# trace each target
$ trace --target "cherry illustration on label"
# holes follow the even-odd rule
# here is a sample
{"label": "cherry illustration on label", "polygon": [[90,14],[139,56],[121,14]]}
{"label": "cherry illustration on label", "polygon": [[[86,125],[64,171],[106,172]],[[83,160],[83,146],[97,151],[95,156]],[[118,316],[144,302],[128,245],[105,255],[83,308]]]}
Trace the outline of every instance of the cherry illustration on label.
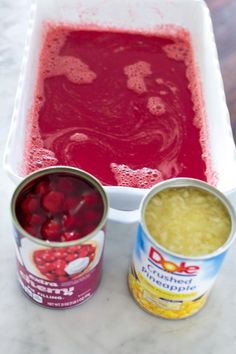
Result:
{"label": "cherry illustration on label", "polygon": [[96,246],[92,244],[88,243],[88,244],[77,245],[65,248],[57,248],[37,250],[33,252],[33,260],[38,270],[43,276],[49,280],[59,282],[68,281],[72,279],[85,272],[94,259],[96,251]]}

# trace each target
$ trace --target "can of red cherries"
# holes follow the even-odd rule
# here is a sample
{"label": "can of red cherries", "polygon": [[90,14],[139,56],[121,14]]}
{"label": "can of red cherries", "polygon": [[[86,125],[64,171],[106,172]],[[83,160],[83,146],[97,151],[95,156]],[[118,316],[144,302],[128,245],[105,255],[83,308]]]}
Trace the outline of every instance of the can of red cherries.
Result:
{"label": "can of red cherries", "polygon": [[105,226],[108,210],[108,201],[102,185],[91,175],[75,168],[58,166],[43,169],[31,174],[22,181],[14,192],[11,203],[11,211],[15,232],[18,278],[23,291],[36,303],[49,308],[68,308],[82,303],[90,298],[98,287],[101,278],[105,231]]}

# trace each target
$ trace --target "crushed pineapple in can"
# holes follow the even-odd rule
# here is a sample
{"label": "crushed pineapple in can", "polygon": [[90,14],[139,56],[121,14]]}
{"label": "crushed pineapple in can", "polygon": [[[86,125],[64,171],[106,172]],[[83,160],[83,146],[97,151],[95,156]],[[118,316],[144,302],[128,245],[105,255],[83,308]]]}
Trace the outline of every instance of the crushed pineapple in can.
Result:
{"label": "crushed pineapple in can", "polygon": [[145,310],[154,315],[169,319],[176,319],[185,318],[194,314],[202,308],[206,301],[210,290],[215,280],[228,249],[235,237],[235,216],[233,207],[226,197],[215,188],[204,182],[188,178],[179,178],[165,181],[153,187],[143,200],[141,206],[141,221],[138,228],[135,248],[128,278],[129,289],[137,303]]}

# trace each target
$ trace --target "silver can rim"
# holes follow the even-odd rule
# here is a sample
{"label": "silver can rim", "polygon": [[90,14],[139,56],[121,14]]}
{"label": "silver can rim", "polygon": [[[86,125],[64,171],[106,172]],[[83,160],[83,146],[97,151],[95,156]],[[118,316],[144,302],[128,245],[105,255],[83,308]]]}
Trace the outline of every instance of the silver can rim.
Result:
{"label": "silver can rim", "polygon": [[[233,206],[226,196],[216,188],[212,186],[206,182],[196,179],[192,178],[179,177],[166,180],[157,184],[153,186],[145,196],[142,201],[140,206],[141,220],[141,225],[146,235],[151,242],[166,253],[179,259],[190,260],[204,260],[214,258],[223,253],[229,248],[234,241],[236,237],[235,226],[236,215]],[[177,187],[195,187],[208,192],[216,197],[220,200],[227,210],[231,220],[231,230],[225,243],[215,251],[210,253],[203,256],[189,256],[181,255],[177,253],[171,251],[161,245],[156,241],[152,237],[146,226],[144,215],[145,210],[148,203],[153,196],[166,189]]]}
{"label": "silver can rim", "polygon": [[[109,203],[107,195],[102,185],[99,180],[89,173],[83,170],[77,168],[66,166],[53,166],[41,169],[40,169],[31,173],[24,178],[19,184],[16,188],[12,196],[11,201],[11,214],[13,223],[17,231],[23,236],[29,239],[33,242],[41,245],[47,247],[67,247],[76,245],[84,243],[88,241],[94,237],[99,231],[103,229],[107,220],[108,213],[109,207]],[[38,178],[51,174],[55,174],[58,173],[67,173],[71,175],[76,176],[83,178],[89,182],[97,189],[101,196],[104,204],[104,209],[103,216],[96,228],[89,234],[85,236],[80,239],[72,241],[62,242],[45,241],[31,235],[25,231],[18,221],[16,214],[16,201],[19,195],[24,188],[31,182]]]}

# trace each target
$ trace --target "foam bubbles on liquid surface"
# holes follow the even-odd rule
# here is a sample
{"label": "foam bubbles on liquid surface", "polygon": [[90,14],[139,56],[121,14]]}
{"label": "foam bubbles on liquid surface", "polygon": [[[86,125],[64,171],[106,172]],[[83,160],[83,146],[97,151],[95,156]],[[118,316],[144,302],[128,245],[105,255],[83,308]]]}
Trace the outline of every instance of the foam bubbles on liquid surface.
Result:
{"label": "foam bubbles on liquid surface", "polygon": [[61,55],[61,51],[68,35],[68,31],[60,29],[59,34],[48,24],[47,40],[47,44],[44,49],[41,55],[42,69],[42,73],[41,73],[44,78],[50,77],[58,75],[65,75],[70,82],[77,84],[89,84],[93,82],[96,78],[96,74],[91,70],[87,64],[83,62],[80,58],[72,56],[65,55]]}
{"label": "foam bubbles on liquid surface", "polygon": [[127,80],[127,87],[131,90],[138,94],[146,93],[147,89],[146,84],[144,78],[152,74],[151,67],[151,65],[147,62],[143,61],[139,61],[139,62],[124,67],[124,74],[128,77]]}
{"label": "foam bubbles on liquid surface", "polygon": [[148,100],[147,107],[149,111],[151,114],[159,116],[165,113],[166,111],[165,104],[161,97],[155,96],[153,97],[149,97]]}
{"label": "foam bubbles on liquid surface", "polygon": [[111,169],[119,186],[126,186],[140,188],[149,188],[155,184],[163,180],[163,177],[161,172],[157,169],[153,169],[145,167],[144,167],[140,169],[133,169],[128,166],[124,164],[120,164],[112,163],[111,165]]}
{"label": "foam bubbles on liquid surface", "polygon": [[187,57],[189,53],[189,47],[186,46],[184,42],[180,41],[176,41],[176,43],[172,44],[165,45],[163,48],[163,50],[168,57],[177,61],[184,61]]}
{"label": "foam bubbles on liquid surface", "polygon": [[58,56],[57,58],[57,62],[55,68],[51,74],[54,76],[57,75],[64,75],[66,76],[68,80],[76,84],[89,84],[93,82],[96,78],[96,74],[91,70],[90,69],[88,65],[78,58],[67,56]]}
{"label": "foam bubbles on liquid surface", "polygon": [[31,152],[28,163],[29,169],[32,171],[36,170],[40,168],[44,168],[56,165],[58,161],[55,156],[55,154],[51,151],[44,148],[33,148]]}
{"label": "foam bubbles on liquid surface", "polygon": [[84,142],[88,140],[89,139],[88,135],[87,135],[83,133],[76,133],[72,135],[71,135],[69,139],[70,141],[77,142]]}

